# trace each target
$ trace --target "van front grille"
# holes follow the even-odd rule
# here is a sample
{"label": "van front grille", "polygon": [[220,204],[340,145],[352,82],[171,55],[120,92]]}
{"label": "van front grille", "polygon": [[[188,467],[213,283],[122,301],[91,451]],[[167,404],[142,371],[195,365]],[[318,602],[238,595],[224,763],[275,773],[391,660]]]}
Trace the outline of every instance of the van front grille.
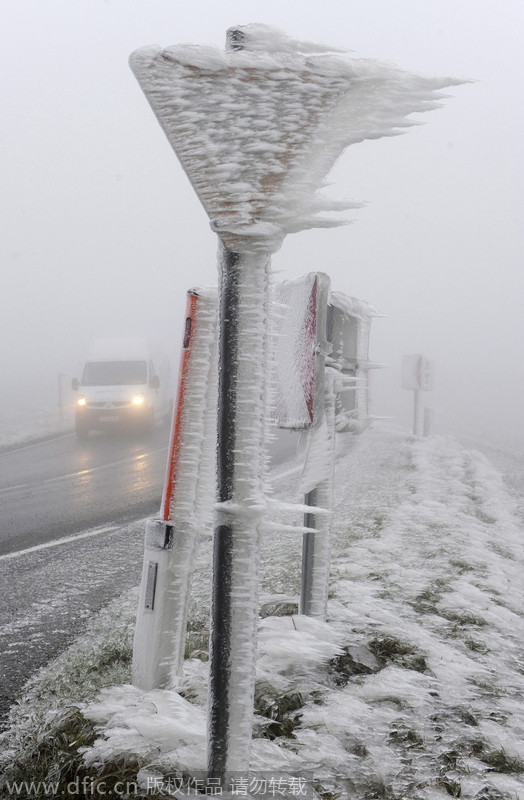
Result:
{"label": "van front grille", "polygon": [[118,408],[128,406],[131,404],[129,401],[114,401],[110,403],[102,402],[87,402],[88,407],[95,408],[107,408],[109,409],[114,408]]}

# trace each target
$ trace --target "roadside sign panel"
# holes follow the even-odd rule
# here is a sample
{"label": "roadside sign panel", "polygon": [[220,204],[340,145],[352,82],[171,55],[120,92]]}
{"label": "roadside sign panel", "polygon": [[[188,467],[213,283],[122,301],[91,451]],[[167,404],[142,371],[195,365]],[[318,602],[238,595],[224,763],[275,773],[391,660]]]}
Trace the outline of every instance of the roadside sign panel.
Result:
{"label": "roadside sign panel", "polygon": [[432,391],[434,387],[434,361],[429,360],[420,354],[405,355],[402,360],[402,388],[408,390]]}
{"label": "roadside sign panel", "polygon": [[322,273],[311,273],[302,277],[280,283],[275,287],[276,319],[275,371],[276,375],[276,405],[275,414],[278,427],[298,430],[310,428],[319,422],[319,399],[323,398],[323,387],[325,359],[328,348],[326,336],[326,320],[330,281],[328,276]]}
{"label": "roadside sign panel", "polygon": [[368,403],[369,371],[380,366],[369,361],[369,346],[371,319],[379,315],[374,307],[362,300],[337,292],[332,292],[328,313],[328,337],[332,345],[330,363],[338,369],[342,376],[341,387],[336,398],[336,428],[338,432],[348,431],[354,433],[360,433],[369,424]]}

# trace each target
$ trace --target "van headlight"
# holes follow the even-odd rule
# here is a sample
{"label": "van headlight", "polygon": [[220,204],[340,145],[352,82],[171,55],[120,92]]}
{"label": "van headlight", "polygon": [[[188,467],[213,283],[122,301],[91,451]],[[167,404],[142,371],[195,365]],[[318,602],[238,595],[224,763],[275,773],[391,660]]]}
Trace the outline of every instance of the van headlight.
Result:
{"label": "van headlight", "polygon": [[78,397],[77,402],[77,406],[81,406],[82,407],[86,406],[86,400],[85,396],[82,396],[82,395]]}
{"label": "van headlight", "polygon": [[132,402],[134,406],[141,406],[145,403],[145,399],[143,395],[139,394],[134,396]]}

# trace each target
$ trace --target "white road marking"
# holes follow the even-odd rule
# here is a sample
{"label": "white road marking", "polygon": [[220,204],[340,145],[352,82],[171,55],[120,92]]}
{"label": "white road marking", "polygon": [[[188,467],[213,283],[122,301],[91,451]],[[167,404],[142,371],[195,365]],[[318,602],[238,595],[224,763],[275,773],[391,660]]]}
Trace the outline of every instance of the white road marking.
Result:
{"label": "white road marking", "polygon": [[149,451],[135,456],[129,456],[123,459],[108,464],[104,464],[99,466],[86,469],[64,475],[46,479],[42,482],[48,483],[76,477],[83,477],[86,475],[117,466],[126,463],[135,461],[140,461],[148,457],[167,450],[167,446],[153,451]]}
{"label": "white road marking", "polygon": [[49,444],[52,442],[58,441],[62,439],[72,437],[74,433],[67,433],[54,437],[50,438],[20,446],[15,449],[7,449],[0,452],[0,457],[4,456],[8,456],[31,448]]}
{"label": "white road marking", "polygon": [[121,526],[109,526],[95,529],[81,533],[72,535],[31,547],[18,551],[0,555],[0,561],[16,558],[27,554],[36,552],[72,542],[93,537],[105,533],[111,532],[117,530],[121,530]]}
{"label": "white road marking", "polygon": [[72,478],[85,476],[102,470],[111,468],[131,461],[140,461],[147,457],[163,451],[167,450],[167,446],[156,450],[134,456],[129,456],[123,459],[117,461],[86,469],[51,478],[44,479],[43,483],[50,483]]}
{"label": "white road marking", "polygon": [[[82,477],[99,471],[117,466],[132,461],[139,461],[145,458],[167,450],[167,447],[163,447],[156,450],[134,456],[130,456],[121,460],[83,470],[77,471],[63,475],[45,479],[33,485],[37,486],[43,483],[50,483],[78,477]],[[27,487],[31,484],[26,484],[28,483],[7,487],[0,489],[0,494],[14,490]]]}
{"label": "white road marking", "polygon": [[0,489],[0,494],[14,490],[27,487],[29,485],[26,483],[22,484],[6,487],[2,489]]}

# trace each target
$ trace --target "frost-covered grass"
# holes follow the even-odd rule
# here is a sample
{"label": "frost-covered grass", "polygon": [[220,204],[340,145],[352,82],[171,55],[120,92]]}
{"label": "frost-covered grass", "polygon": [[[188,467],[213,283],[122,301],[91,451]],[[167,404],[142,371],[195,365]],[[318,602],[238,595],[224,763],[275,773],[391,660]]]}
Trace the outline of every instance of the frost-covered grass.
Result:
{"label": "frost-covered grass", "polygon": [[[480,800],[516,800],[524,796],[524,560],[522,526],[512,497],[487,459],[444,436],[416,441],[401,431],[382,429],[363,434],[338,462],[333,541],[333,560],[328,622],[323,623],[296,615],[300,537],[267,534],[264,541],[262,585],[252,770],[297,776],[310,774],[318,796],[326,798],[417,800],[458,797]],[[3,796],[8,796],[5,780],[57,780],[62,788],[79,776],[104,783],[106,791],[118,781],[133,781],[133,797],[205,767],[205,726],[207,691],[208,546],[200,552],[183,681],[178,691],[141,692],[128,684],[136,593],[128,595],[96,618],[87,636],[47,668],[29,687],[12,714],[11,727],[2,739]],[[277,495],[291,499],[293,476],[279,480]]]}
{"label": "frost-covered grass", "polygon": [[[2,747],[0,762],[5,778],[24,780],[70,780],[79,770],[77,746],[95,741],[94,727],[80,712],[79,704],[92,698],[102,687],[129,681],[132,654],[133,618],[137,600],[136,589],[112,603],[93,619],[86,633],[72,646],[27,684],[24,696],[11,710],[12,727],[1,737]],[[0,779],[3,796],[10,796],[8,788]]]}
{"label": "frost-covered grass", "polygon": [[16,391],[7,391],[0,402],[0,451],[11,448],[24,443],[42,440],[73,429],[74,419],[73,406],[69,401],[60,412],[50,387],[46,386],[47,391],[39,392],[35,386],[20,388]]}

